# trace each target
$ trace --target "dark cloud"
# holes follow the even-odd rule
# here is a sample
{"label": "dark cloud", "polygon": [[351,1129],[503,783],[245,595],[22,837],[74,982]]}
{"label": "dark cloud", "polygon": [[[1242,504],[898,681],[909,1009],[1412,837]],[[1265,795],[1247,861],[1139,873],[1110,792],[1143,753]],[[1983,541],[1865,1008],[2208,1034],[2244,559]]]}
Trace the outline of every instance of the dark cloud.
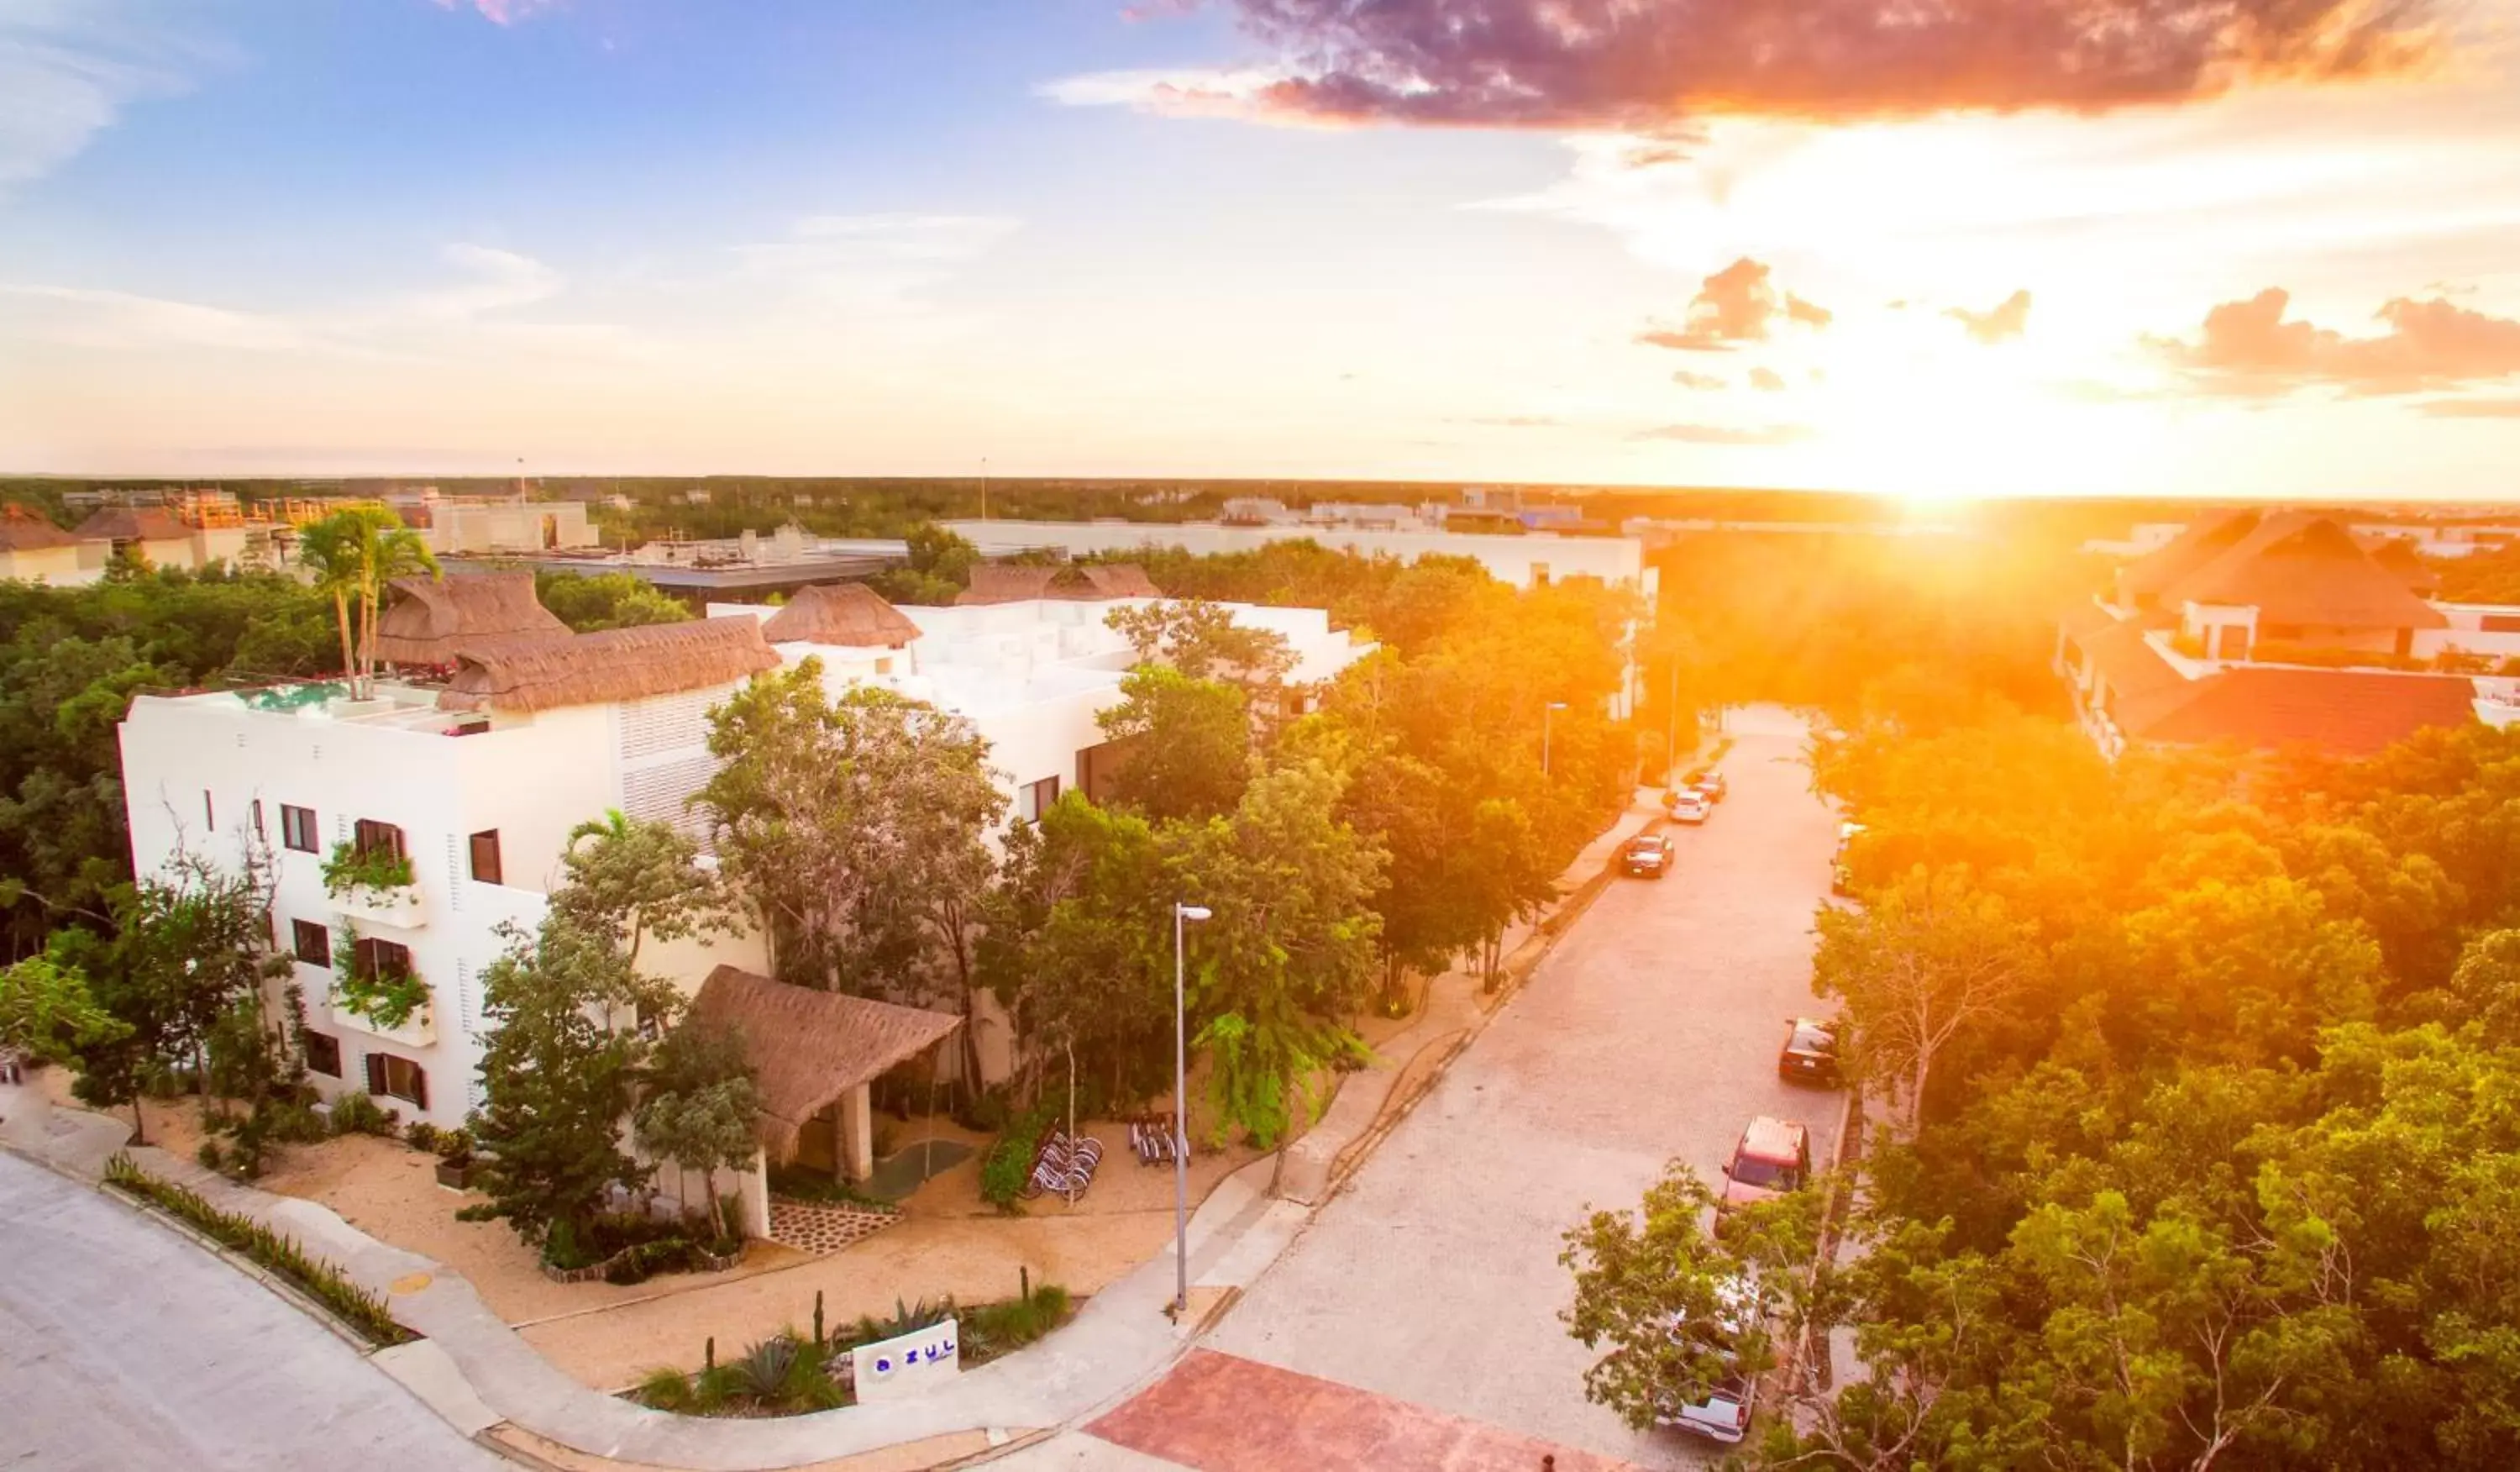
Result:
{"label": "dark cloud", "polygon": [[2031,294],[2026,290],[2018,290],[1996,306],[1982,313],[1958,306],[1947,309],[1944,315],[1962,324],[1971,337],[1980,343],[1992,345],[2023,335],[2032,303]]}
{"label": "dark cloud", "polygon": [[1780,294],[1771,282],[1771,267],[1744,256],[1703,280],[1701,290],[1690,301],[1686,323],[1682,328],[1653,327],[1639,335],[1639,343],[1678,350],[1728,351],[1740,343],[1768,341],[1776,317],[1821,330],[1834,318],[1830,311],[1789,294]]}
{"label": "dark cloud", "polygon": [[1642,440],[1658,440],[1728,446],[1766,446],[1791,443],[1810,437],[1813,432],[1806,426],[1783,425],[1749,428],[1685,423],[1662,426],[1639,432],[1634,437]]}
{"label": "dark cloud", "polygon": [[1679,370],[1672,375],[1673,381],[1683,387],[1693,391],[1721,391],[1730,387],[1725,379],[1717,375],[1697,373],[1688,370]]}
{"label": "dark cloud", "polygon": [[1786,387],[1785,379],[1773,369],[1763,366],[1751,368],[1747,378],[1750,388],[1765,391],[1782,391]]}
{"label": "dark cloud", "polygon": [[2430,417],[2472,419],[2520,419],[2520,398],[2455,398],[2432,400],[2421,405],[2422,412]]}
{"label": "dark cloud", "polygon": [[2207,313],[2197,341],[2146,338],[2147,345],[2214,391],[2265,395],[2323,385],[2359,394],[2408,393],[2520,376],[2520,321],[2496,317],[2441,299],[2394,299],[2374,315],[2386,330],[2358,338],[2288,316],[2289,294],[2272,287],[2251,299],[2218,304]]}
{"label": "dark cloud", "polygon": [[2249,79],[2339,80],[2402,69],[2435,49],[2434,0],[1936,0],[1920,5],[1868,0],[1231,0],[1247,30],[1275,49],[1291,74],[1261,94],[1266,112],[1292,118],[1462,126],[1664,130],[1692,115],[1742,115],[1836,120],[2043,109],[2088,113],[2206,98]]}

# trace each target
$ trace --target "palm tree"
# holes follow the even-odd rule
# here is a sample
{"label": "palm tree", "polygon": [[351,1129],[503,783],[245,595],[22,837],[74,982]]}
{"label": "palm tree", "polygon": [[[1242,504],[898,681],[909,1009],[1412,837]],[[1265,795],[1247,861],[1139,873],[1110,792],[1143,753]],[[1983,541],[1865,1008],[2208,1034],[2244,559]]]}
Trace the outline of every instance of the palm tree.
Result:
{"label": "palm tree", "polygon": [[[306,528],[299,539],[298,560],[315,574],[317,587],[333,597],[352,699],[366,699],[372,694],[375,664],[375,637],[382,591],[394,578],[424,572],[436,573],[436,563],[423,539],[388,511],[365,506],[340,510]],[[352,613],[357,613],[355,637]]]}

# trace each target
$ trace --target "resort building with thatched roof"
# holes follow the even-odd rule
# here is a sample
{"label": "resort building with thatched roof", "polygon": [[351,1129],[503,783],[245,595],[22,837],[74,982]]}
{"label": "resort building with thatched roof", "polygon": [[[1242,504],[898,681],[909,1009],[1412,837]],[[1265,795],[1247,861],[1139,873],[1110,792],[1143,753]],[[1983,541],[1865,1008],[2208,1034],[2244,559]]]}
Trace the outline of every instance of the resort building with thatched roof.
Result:
{"label": "resort building with thatched roof", "polygon": [[59,586],[83,585],[103,576],[104,559],[101,555],[92,559],[81,556],[85,544],[79,536],[25,509],[13,504],[0,509],[0,580],[16,580]]}
{"label": "resort building with thatched roof", "polygon": [[2249,508],[2217,512],[2178,528],[2139,528],[2137,555],[2117,569],[2110,595],[2074,606],[2059,621],[2055,663],[2093,740],[2112,756],[2134,744],[2232,744],[2264,750],[2298,744],[2350,756],[2376,752],[2427,726],[2520,720],[2520,610],[2433,603],[2435,572],[2408,541],[2375,537],[2322,513]]}
{"label": "resort building with thatched roof", "polygon": [[506,572],[466,575],[452,577],[415,576],[393,579],[378,627],[377,656],[386,664],[438,667],[454,667],[460,651],[505,641],[543,639],[571,632],[565,624],[539,604],[531,572]]}
{"label": "resort building with thatched roof", "polygon": [[88,546],[89,565],[100,570],[114,556],[133,558],[161,569],[198,570],[215,561],[237,566],[244,560],[250,537],[242,526],[192,526],[172,511],[153,506],[108,505],[92,513],[71,533]]}

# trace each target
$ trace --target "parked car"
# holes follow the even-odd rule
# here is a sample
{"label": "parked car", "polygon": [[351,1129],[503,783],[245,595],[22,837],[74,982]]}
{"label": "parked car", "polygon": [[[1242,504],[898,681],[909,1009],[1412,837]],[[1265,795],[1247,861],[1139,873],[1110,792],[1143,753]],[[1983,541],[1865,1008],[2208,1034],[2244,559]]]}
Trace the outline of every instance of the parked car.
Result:
{"label": "parked car", "polygon": [[1729,782],[1719,770],[1710,768],[1691,776],[1686,786],[1702,794],[1711,802],[1720,804],[1729,793]]}
{"label": "parked car", "polygon": [[1840,826],[1836,852],[1841,858],[1855,840],[1868,831],[1866,825],[1852,821],[1844,821]]}
{"label": "parked car", "polygon": [[1809,1018],[1788,1018],[1789,1033],[1778,1059],[1779,1076],[1787,1080],[1834,1086],[1841,1081],[1834,1024],[1826,1021]]}
{"label": "parked car", "polygon": [[1757,1280],[1742,1274],[1718,1285],[1719,1308],[1710,1321],[1693,1322],[1677,1313],[1669,1321],[1670,1333],[1688,1348],[1708,1350],[1733,1369],[1706,1387],[1703,1398],[1690,1401],[1675,1391],[1663,1391],[1655,1397],[1655,1421],[1660,1425],[1687,1431],[1732,1446],[1744,1439],[1751,1417],[1757,1378],[1739,1369],[1738,1346],[1743,1337],[1759,1324],[1766,1311]]}
{"label": "parked car", "polygon": [[1725,1170],[1726,1182],[1718,1201],[1718,1214],[1799,1189],[1809,1177],[1811,1167],[1809,1132],[1803,1124],[1762,1116],[1751,1120]]}
{"label": "parked car", "polygon": [[1711,813],[1713,804],[1704,795],[1693,790],[1684,789],[1673,796],[1669,804],[1670,815],[1674,821],[1691,825],[1703,824]]}
{"label": "parked car", "polygon": [[1830,894],[1838,897],[1853,897],[1855,893],[1853,870],[1848,864],[1836,863],[1832,867]]}
{"label": "parked car", "polygon": [[1623,872],[1631,876],[1660,879],[1668,872],[1675,856],[1675,845],[1666,833],[1638,834],[1624,846],[1620,854],[1620,865]]}

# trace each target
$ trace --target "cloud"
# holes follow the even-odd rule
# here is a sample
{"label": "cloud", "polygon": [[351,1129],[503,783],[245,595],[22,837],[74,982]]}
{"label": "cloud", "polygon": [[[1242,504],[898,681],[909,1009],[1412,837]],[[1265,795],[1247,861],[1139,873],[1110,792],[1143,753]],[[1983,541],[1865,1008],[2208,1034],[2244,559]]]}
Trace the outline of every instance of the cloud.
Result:
{"label": "cloud", "polygon": [[1943,315],[1962,324],[1969,335],[1981,344],[1992,345],[2023,335],[2032,302],[2032,295],[2026,290],[2018,290],[1996,306],[1984,312],[1973,311],[1964,307],[1948,308]]}
{"label": "cloud", "polygon": [[2207,313],[2197,342],[2146,337],[2150,348],[2183,369],[2196,384],[2218,392],[2270,395],[2321,385],[2360,394],[2408,393],[2520,376],[2520,320],[2496,317],[2436,298],[2424,300],[2401,298],[2386,302],[2374,316],[2387,330],[2357,338],[2288,317],[2289,293],[2272,287],[2251,299],[2221,303]]}
{"label": "cloud", "polygon": [[2437,46],[2433,0],[1952,0],[1921,6],[1856,0],[1231,0],[1246,31],[1277,53],[1282,76],[1235,91],[1236,112],[1262,120],[1662,132],[1689,118],[1725,115],[1837,120],[2044,109],[2087,113],[2213,97],[2245,80],[2332,80],[2395,71],[2430,54]]}
{"label": "cloud", "polygon": [[1693,391],[1710,391],[1725,390],[1730,386],[1725,379],[1717,375],[1697,373],[1688,370],[1679,370],[1672,375],[1673,381],[1683,387]]}
{"label": "cloud", "polygon": [[557,5],[560,0],[435,0],[441,9],[454,10],[469,8],[493,23],[502,26],[511,25]]}
{"label": "cloud", "polygon": [[2520,419],[2520,398],[2459,398],[2431,400],[2421,405],[2421,411],[2429,417],[2463,419]]}
{"label": "cloud", "polygon": [[1536,415],[1508,415],[1504,416],[1485,416],[1453,420],[1448,422],[1484,427],[1518,429],[1553,428],[1562,427],[1564,421],[1553,416]]}
{"label": "cloud", "polygon": [[179,93],[186,86],[190,71],[227,57],[224,48],[189,41],[116,16],[124,7],[107,3],[52,4],[45,0],[8,0],[0,5],[0,191],[43,177],[81,152],[134,101]]}
{"label": "cloud", "polygon": [[1656,440],[1730,446],[1769,446],[1792,443],[1811,437],[1813,432],[1808,426],[1780,425],[1758,427],[1736,427],[1683,423],[1662,426],[1638,432],[1633,437],[1642,440]]}
{"label": "cloud", "polygon": [[1787,387],[1784,379],[1773,369],[1758,365],[1750,370],[1747,381],[1751,388],[1764,391],[1782,391]]}
{"label": "cloud", "polygon": [[1690,302],[1684,328],[1655,327],[1638,335],[1640,344],[1681,350],[1728,351],[1740,343],[1768,341],[1774,319],[1780,315],[1790,322],[1822,330],[1834,318],[1832,312],[1789,294],[1781,294],[1770,283],[1771,267],[1745,256],[1703,280],[1701,290]]}

